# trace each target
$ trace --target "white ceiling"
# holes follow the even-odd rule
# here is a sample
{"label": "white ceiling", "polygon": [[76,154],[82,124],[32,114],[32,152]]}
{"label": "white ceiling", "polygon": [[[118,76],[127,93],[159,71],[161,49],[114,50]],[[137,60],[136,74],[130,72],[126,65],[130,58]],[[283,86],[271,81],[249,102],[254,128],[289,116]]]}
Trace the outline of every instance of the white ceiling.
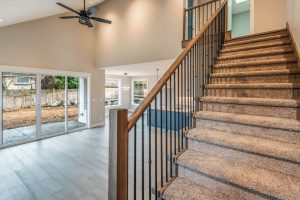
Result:
{"label": "white ceiling", "polygon": [[[56,4],[57,2],[62,3],[68,6],[77,10],[83,9],[83,0],[0,0],[0,27],[18,23],[32,20],[46,17],[64,13],[68,12],[67,10],[61,7]],[[106,0],[86,0],[87,7],[88,7],[98,4]]]}
{"label": "white ceiling", "polygon": [[242,12],[249,11],[250,9],[250,0],[246,0],[242,1],[242,0],[241,1],[240,3],[237,3],[237,0],[233,0],[233,14],[237,14]]}
{"label": "white ceiling", "polygon": [[169,59],[171,60],[163,60],[159,61],[151,62],[137,64],[118,66],[114,67],[104,68],[105,72],[105,74],[111,75],[115,75],[124,76],[124,73],[127,73],[127,76],[146,76],[157,75],[157,69],[159,69],[158,73],[160,76],[164,74],[174,62],[174,59]]}

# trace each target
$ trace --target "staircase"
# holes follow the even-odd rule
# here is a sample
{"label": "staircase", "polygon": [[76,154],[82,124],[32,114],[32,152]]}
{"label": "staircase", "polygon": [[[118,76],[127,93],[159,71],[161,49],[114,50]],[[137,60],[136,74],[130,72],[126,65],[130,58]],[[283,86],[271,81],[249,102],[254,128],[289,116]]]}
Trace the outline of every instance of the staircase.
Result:
{"label": "staircase", "polygon": [[213,68],[213,72],[210,76],[210,83],[206,88],[206,96],[201,99],[201,111],[195,114],[196,127],[188,132],[186,136],[188,140],[188,148],[177,160],[178,176],[164,192],[163,199],[170,200],[251,199],[300,199],[300,71],[287,30],[279,30],[271,32],[247,36],[226,41]]}

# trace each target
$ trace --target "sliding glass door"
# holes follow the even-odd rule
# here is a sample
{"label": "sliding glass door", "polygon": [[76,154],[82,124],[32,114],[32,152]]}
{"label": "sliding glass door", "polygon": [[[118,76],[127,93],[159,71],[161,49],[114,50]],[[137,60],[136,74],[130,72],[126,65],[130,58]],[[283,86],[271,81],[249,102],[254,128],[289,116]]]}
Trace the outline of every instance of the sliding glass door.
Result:
{"label": "sliding glass door", "polygon": [[11,145],[42,138],[50,136],[62,134],[87,127],[88,121],[88,80],[86,77],[68,76],[59,76],[43,74],[32,74],[20,73],[0,72],[0,82],[2,82],[2,87],[0,90],[0,111],[2,111],[0,119],[0,145]]}
{"label": "sliding glass door", "polygon": [[47,135],[64,133],[66,129],[65,128],[65,101],[66,97],[65,86],[65,77],[63,76],[41,75],[41,135]]}
{"label": "sliding glass door", "polygon": [[68,77],[68,110],[67,108],[68,113],[67,130],[72,130],[80,128],[85,127],[87,123],[87,79],[83,78],[75,77]]}
{"label": "sliding glass door", "polygon": [[7,144],[14,143],[34,138],[36,137],[36,75],[30,74],[6,73],[2,73],[2,113],[2,119],[3,144]]}

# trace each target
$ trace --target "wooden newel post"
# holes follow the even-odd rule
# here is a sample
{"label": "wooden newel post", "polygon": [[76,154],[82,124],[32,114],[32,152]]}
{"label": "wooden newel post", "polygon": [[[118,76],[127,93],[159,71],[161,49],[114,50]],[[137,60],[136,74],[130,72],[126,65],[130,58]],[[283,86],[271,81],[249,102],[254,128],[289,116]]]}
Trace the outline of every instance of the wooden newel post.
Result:
{"label": "wooden newel post", "polygon": [[128,196],[128,110],[124,109],[111,109],[109,113],[109,160],[108,195],[108,200],[127,200]]}

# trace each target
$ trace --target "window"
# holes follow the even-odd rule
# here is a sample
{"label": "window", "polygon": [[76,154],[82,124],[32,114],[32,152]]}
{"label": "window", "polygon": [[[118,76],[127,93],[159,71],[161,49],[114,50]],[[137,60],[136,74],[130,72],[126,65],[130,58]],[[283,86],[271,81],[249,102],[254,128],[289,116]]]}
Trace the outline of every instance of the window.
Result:
{"label": "window", "polygon": [[146,80],[133,80],[132,83],[132,104],[137,105],[139,105],[144,99],[147,96],[148,92],[148,81]]}
{"label": "window", "polygon": [[24,76],[19,76],[17,77],[16,78],[16,83],[14,84],[19,85],[26,85],[30,84],[30,77]]}
{"label": "window", "polygon": [[111,80],[107,79],[105,82],[105,106],[115,106],[120,105],[120,81],[118,80]]}

